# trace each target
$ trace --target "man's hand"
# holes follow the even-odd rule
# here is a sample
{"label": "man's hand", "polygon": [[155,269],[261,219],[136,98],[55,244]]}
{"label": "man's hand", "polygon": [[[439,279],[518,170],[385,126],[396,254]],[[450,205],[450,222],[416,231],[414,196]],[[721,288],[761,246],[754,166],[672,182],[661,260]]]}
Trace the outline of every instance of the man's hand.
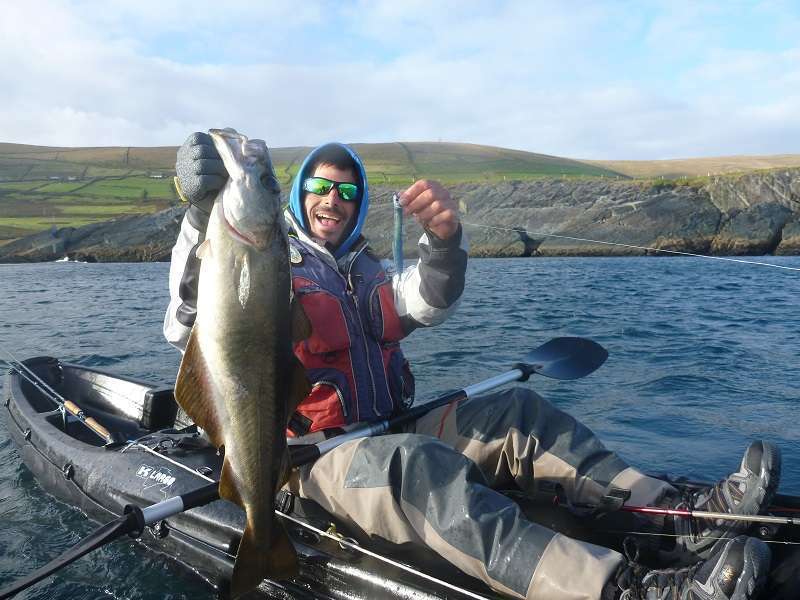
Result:
{"label": "man's hand", "polygon": [[213,200],[228,178],[228,173],[218,152],[215,147],[210,135],[200,132],[191,134],[177,152],[176,173],[180,191],[185,200],[207,212],[211,210]]}
{"label": "man's hand", "polygon": [[414,215],[423,227],[441,240],[450,239],[458,230],[459,222],[458,206],[449,193],[439,182],[427,180],[419,180],[401,194],[400,203],[406,215]]}

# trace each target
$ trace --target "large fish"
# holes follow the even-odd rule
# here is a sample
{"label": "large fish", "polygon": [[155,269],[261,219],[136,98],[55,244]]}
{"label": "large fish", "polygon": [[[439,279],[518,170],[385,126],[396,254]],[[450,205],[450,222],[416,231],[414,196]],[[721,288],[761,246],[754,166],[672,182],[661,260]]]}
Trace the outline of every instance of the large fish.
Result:
{"label": "large fish", "polygon": [[[288,416],[309,390],[305,374],[292,351],[292,313],[288,243],[278,188],[264,141],[248,139],[231,129],[209,131],[230,177],[213,204],[205,239],[195,253],[201,259],[196,318],[178,373],[175,392],[178,403],[206,433],[213,444],[224,449],[224,461],[219,484],[220,496],[241,506],[246,511],[246,523],[234,567],[230,590],[232,598],[254,589],[264,577],[284,578],[296,572],[296,553],[273,509],[276,491],[285,481],[287,469],[285,430]],[[294,314],[295,339],[303,339],[308,333],[308,323],[297,302]]]}

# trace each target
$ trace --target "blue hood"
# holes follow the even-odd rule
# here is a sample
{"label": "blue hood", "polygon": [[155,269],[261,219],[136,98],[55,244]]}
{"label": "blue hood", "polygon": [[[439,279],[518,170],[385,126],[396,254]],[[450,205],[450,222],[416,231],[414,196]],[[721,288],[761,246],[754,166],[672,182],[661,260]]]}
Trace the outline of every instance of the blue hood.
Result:
{"label": "blue hood", "polygon": [[368,211],[369,199],[366,173],[363,165],[356,152],[346,145],[338,143],[328,143],[320,146],[315,149],[306,157],[293,181],[289,198],[289,209],[297,222],[304,231],[310,235],[305,217],[303,206],[304,191],[301,184],[310,174],[310,167],[315,161],[315,157],[324,149],[333,146],[343,149],[351,156],[356,166],[358,179],[357,183],[362,191],[359,201],[359,205],[354,226],[349,234],[332,253],[337,260],[346,254],[360,235]]}

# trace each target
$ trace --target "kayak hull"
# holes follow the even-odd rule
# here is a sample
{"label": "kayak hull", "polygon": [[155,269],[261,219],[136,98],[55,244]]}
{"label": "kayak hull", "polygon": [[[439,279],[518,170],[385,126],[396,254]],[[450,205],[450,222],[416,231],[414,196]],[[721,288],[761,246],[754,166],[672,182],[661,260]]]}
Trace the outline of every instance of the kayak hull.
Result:
{"label": "kayak hull", "polygon": [[[143,507],[201,487],[219,479],[221,462],[219,454],[191,429],[176,405],[171,390],[99,370],[41,357],[25,361],[26,366],[43,382],[113,432],[120,441],[110,445],[71,416],[64,417],[50,391],[28,374],[10,370],[5,379],[4,415],[6,427],[23,460],[42,488],[57,498],[76,507],[99,524],[118,518],[128,504]],[[503,598],[480,582],[458,571],[429,551],[389,546],[377,547],[374,541],[360,540],[361,544],[425,573],[435,573],[441,584],[367,556],[310,529],[328,530],[332,523],[338,533],[349,536],[356,534],[311,502],[280,494],[278,508],[300,558],[300,575],[289,581],[263,581],[259,591],[261,597],[335,599],[368,598],[413,598],[423,600],[469,597],[446,586],[456,586],[483,598]],[[224,589],[232,571],[235,554],[244,525],[244,511],[230,502],[219,500],[168,518],[145,529],[138,541],[197,574],[215,588]],[[799,535],[788,526],[756,529],[756,534],[790,543],[772,544],[774,558],[768,598],[793,598],[800,581]],[[529,505],[521,495],[511,493],[526,513],[538,522],[572,535],[614,547],[619,539],[596,539],[598,534],[563,509]],[[800,509],[799,499],[780,496],[775,503],[790,509]]]}

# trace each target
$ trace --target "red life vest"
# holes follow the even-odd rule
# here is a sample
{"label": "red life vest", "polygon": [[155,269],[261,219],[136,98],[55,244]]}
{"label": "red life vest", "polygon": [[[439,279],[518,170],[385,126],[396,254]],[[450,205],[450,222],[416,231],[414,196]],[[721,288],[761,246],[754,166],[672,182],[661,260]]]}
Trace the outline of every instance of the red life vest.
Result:
{"label": "red life vest", "polygon": [[304,366],[313,390],[301,403],[290,421],[290,436],[337,428],[359,421],[373,421],[387,417],[410,403],[413,396],[413,378],[398,342],[405,336],[395,304],[391,281],[377,259],[370,255],[365,242],[354,249],[344,274],[322,259],[297,239],[289,238],[292,249],[292,285],[295,296],[300,302],[311,323],[312,335],[294,346],[295,353]]}

